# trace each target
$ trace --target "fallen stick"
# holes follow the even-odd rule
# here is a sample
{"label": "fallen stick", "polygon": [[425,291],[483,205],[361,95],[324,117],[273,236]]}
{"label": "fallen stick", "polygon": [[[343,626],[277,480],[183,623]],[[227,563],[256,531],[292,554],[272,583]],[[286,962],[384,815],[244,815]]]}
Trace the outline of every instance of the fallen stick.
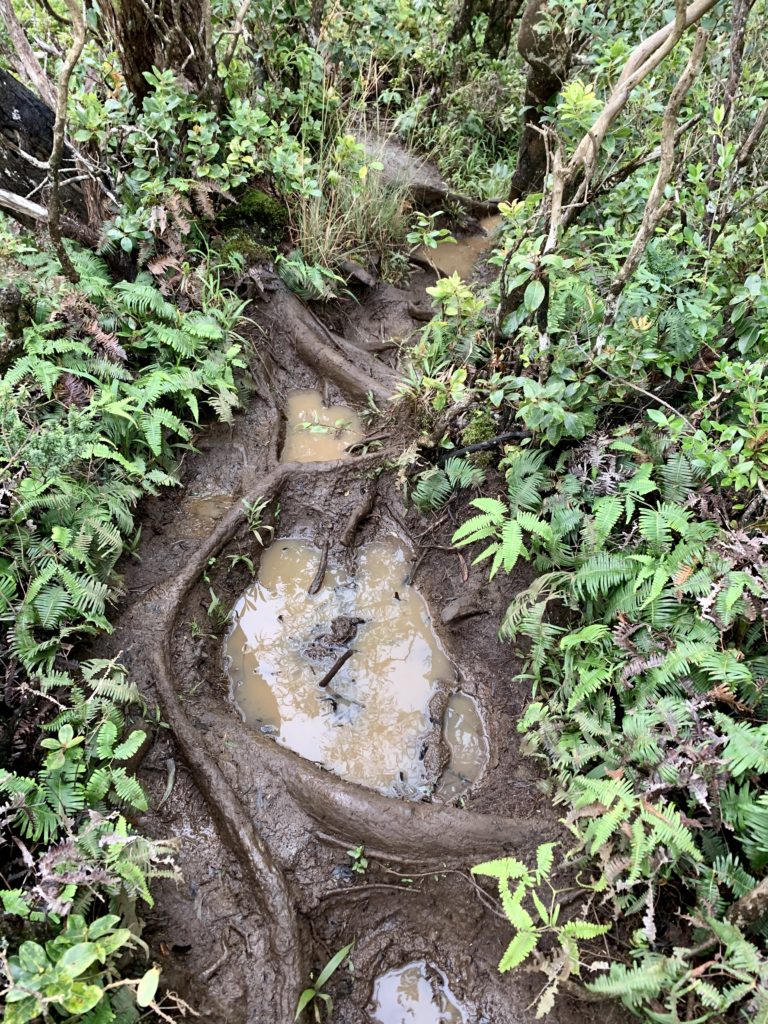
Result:
{"label": "fallen stick", "polygon": [[357,651],[353,648],[349,648],[342,653],[336,660],[332,666],[318,682],[318,686],[322,688],[326,687],[349,659]]}
{"label": "fallen stick", "polygon": [[325,540],[322,547],[320,562],[316,573],[307,591],[308,595],[312,596],[318,593],[323,583],[326,574],[327,568],[329,549],[329,541]]}
{"label": "fallen stick", "polygon": [[517,429],[508,431],[487,440],[470,445],[455,449],[447,450],[441,455],[438,461],[441,464],[449,458],[459,457],[464,455],[491,449],[511,440],[520,440],[531,436],[528,431],[521,429]]}

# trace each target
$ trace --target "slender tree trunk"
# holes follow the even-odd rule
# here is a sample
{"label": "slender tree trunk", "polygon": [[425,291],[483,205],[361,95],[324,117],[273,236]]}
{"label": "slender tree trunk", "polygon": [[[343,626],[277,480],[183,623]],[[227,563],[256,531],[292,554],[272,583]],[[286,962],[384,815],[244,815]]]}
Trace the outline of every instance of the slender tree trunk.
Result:
{"label": "slender tree trunk", "polygon": [[488,55],[495,58],[502,56],[508,49],[515,20],[523,4],[523,0],[463,0],[449,35],[449,41],[455,43],[460,41],[471,31],[474,20],[481,14],[487,15],[487,24],[483,44],[483,48]]}
{"label": "slender tree trunk", "polygon": [[518,150],[518,159],[510,190],[510,198],[515,199],[542,188],[547,168],[547,145],[541,126],[545,107],[551,103],[560,90],[567,76],[572,55],[566,36],[556,23],[542,34],[537,30],[547,7],[547,0],[529,0],[523,14],[518,35],[518,51],[529,66],[524,100],[525,114]]}
{"label": "slender tree trunk", "polygon": [[513,26],[523,4],[523,0],[492,0],[488,12],[488,21],[484,39],[483,48],[489,56],[496,58],[503,56],[508,51],[512,35]]}

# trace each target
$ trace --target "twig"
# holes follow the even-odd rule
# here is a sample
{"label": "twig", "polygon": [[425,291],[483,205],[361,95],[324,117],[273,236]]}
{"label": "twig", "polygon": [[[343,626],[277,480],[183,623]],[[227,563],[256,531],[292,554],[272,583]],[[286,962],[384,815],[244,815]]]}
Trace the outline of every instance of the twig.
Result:
{"label": "twig", "polygon": [[336,660],[332,666],[319,681],[317,685],[322,688],[328,687],[327,686],[353,654],[357,653],[354,648],[349,648],[342,653]]}
{"label": "twig", "polygon": [[338,895],[346,895],[363,894],[369,890],[380,889],[404,891],[411,893],[418,893],[420,890],[410,887],[397,885],[389,883],[365,883],[365,884],[341,887],[320,895],[320,900],[330,899]]}
{"label": "twig", "polygon": [[510,440],[519,440],[530,437],[530,432],[520,428],[508,431],[487,440],[456,449],[447,450],[441,454],[437,463],[441,465],[449,458],[459,457],[464,455],[491,449],[497,447]]}
{"label": "twig", "polygon": [[226,962],[229,957],[230,951],[224,942],[224,952],[220,958],[212,965],[201,973],[200,977],[203,982],[209,981],[215,974]]}

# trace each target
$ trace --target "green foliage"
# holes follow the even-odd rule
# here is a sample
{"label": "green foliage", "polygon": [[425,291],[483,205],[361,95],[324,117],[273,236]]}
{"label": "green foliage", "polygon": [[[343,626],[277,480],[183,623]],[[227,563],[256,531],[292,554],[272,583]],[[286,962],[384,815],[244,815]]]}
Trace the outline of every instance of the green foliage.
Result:
{"label": "green foliage", "polygon": [[[4,490],[7,512],[0,528],[0,574],[3,579],[0,621],[8,623],[10,649],[28,669],[50,667],[62,642],[79,630],[109,629],[106,613],[116,563],[133,528],[133,509],[140,496],[173,484],[174,448],[189,441],[203,400],[219,418],[229,422],[239,402],[233,372],[244,365],[232,334],[242,307],[213,301],[201,310],[182,313],[169,303],[147,275],[113,286],[100,259],[76,250],[72,257],[82,276],[77,288],[64,288],[24,333],[22,354],[10,364],[0,381],[0,473],[8,482]],[[46,280],[59,269],[47,256],[25,258]]]}
{"label": "green foliage", "polygon": [[442,467],[433,467],[419,475],[417,483],[412,492],[411,497],[414,504],[422,512],[435,511],[445,505],[452,495],[460,490],[480,487],[485,482],[485,474],[481,468],[473,465],[466,459],[453,457],[447,459]]}
{"label": "green foliage", "polygon": [[[546,935],[553,935],[561,948],[551,959],[552,970],[548,971],[550,981],[540,996],[537,1008],[537,1017],[544,1015],[552,1008],[559,986],[572,976],[580,974],[582,955],[578,943],[596,938],[610,930],[610,926],[575,918],[560,921],[562,906],[558,898],[565,890],[556,890],[551,881],[556,843],[544,843],[537,848],[535,868],[529,869],[522,861],[508,857],[482,863],[472,868],[472,873],[497,878],[502,910],[516,932],[499,962],[499,971],[506,972],[519,966],[532,956]],[[530,900],[539,922],[523,905],[525,900]]]}
{"label": "green foliage", "polygon": [[314,1020],[319,1023],[323,1018],[330,1020],[333,1012],[333,1002],[330,996],[323,991],[328,982],[352,951],[354,943],[350,943],[337,951],[320,972],[312,985],[303,990],[299,998],[294,1020],[298,1020],[302,1015],[306,1011],[311,1007]]}
{"label": "green foliage", "polygon": [[[660,998],[671,1014],[694,977],[705,1019],[748,997],[764,999],[762,954],[728,987],[713,966],[697,975],[685,949],[670,957],[653,952],[655,892],[671,882],[688,887],[710,929],[723,927],[730,904],[752,886],[768,861],[768,818],[764,798],[755,798],[768,772],[768,734],[748,717],[764,716],[767,704],[762,684],[768,650],[762,631],[751,626],[768,602],[768,570],[760,543],[695,515],[696,472],[678,447],[653,431],[623,429],[574,450],[551,469],[544,451],[510,450],[503,461],[509,497],[475,499],[478,512],[455,530],[454,544],[485,544],[475,560],[492,557],[491,574],[512,569],[520,557],[531,561],[541,575],[510,604],[500,630],[504,640],[529,642],[527,673],[541,699],[531,704],[519,726],[529,745],[553,767],[577,854],[598,870],[598,885],[624,914],[644,907],[644,927],[636,933],[637,965],[629,970],[615,965],[595,989],[622,995],[634,1009]],[[519,964],[534,947],[524,928],[509,958]],[[745,938],[729,931],[722,957],[737,959]],[[547,616],[555,601],[566,611],[568,625],[557,625]]]}
{"label": "green foliage", "polygon": [[6,1009],[4,1019],[9,1024],[22,1024],[55,1010],[73,1017],[86,1014],[104,1001],[110,1002],[104,988],[105,982],[112,980],[115,954],[133,944],[130,929],[114,927],[120,922],[116,915],[106,915],[87,925],[81,915],[70,915],[64,930],[45,946],[29,940],[22,943],[17,954],[7,959],[10,985],[6,994]]}
{"label": "green foliage", "polygon": [[44,693],[54,696],[60,712],[46,727],[50,735],[40,742],[46,756],[37,774],[23,776],[0,768],[0,794],[3,799],[3,823],[19,843],[30,843],[38,851],[35,859],[28,853],[35,875],[45,882],[30,889],[3,888],[0,897],[5,914],[36,923],[52,937],[43,943],[27,940],[6,961],[6,1020],[21,1022],[49,1016],[52,1009],[76,1019],[99,1005],[109,1012],[135,1005],[142,980],[120,982],[113,992],[104,987],[120,976],[119,963],[124,951],[139,942],[127,927],[119,927],[120,913],[111,913],[87,923],[86,915],[106,901],[122,912],[140,899],[151,906],[150,881],[158,877],[176,877],[173,845],[143,838],[128,824],[122,809],[147,810],[146,795],[125,763],[136,754],[147,736],[142,729],[126,731],[124,711],[141,700],[135,687],[126,682],[124,669],[114,662],[96,660],[83,664],[80,678],[58,671],[36,680]]}

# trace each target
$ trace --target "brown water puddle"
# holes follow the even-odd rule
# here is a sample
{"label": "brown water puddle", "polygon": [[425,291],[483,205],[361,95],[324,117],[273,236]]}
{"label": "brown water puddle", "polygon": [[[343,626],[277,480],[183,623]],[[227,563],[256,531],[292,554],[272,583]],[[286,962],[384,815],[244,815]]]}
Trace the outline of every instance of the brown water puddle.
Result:
{"label": "brown water puddle", "polygon": [[234,503],[234,496],[227,494],[213,494],[200,496],[193,495],[185,499],[180,506],[180,512],[185,517],[184,528],[186,536],[195,538],[207,536],[211,531],[213,524],[225,514]]}
{"label": "brown water puddle", "polygon": [[481,719],[475,702],[465,694],[455,693],[449,698],[444,721],[444,738],[449,751],[449,758],[436,792],[440,798],[447,801],[453,800],[462,795],[480,777],[487,758],[487,746]]}
{"label": "brown water puddle", "polygon": [[502,221],[501,215],[493,215],[482,219],[480,223],[484,233],[479,233],[454,243],[440,243],[435,250],[420,246],[416,254],[422,259],[428,260],[444,274],[449,276],[457,272],[462,279],[469,279],[472,275],[476,264],[480,256],[495,245],[493,234]]}
{"label": "brown water puddle", "polygon": [[[438,680],[453,681],[454,669],[433,631],[426,602],[414,588],[403,583],[410,568],[410,552],[394,537],[363,546],[358,553],[358,568],[355,577],[331,566],[317,595],[306,593],[319,567],[320,551],[303,540],[288,539],[276,542],[264,552],[257,581],[242,596],[234,607],[234,624],[225,644],[234,697],[246,721],[276,735],[277,741],[346,778],[386,792],[418,797],[428,782],[422,757],[429,729],[429,704]],[[318,681],[349,646],[356,651],[324,690],[319,688]]]}
{"label": "brown water puddle", "polygon": [[371,1019],[376,1024],[466,1024],[468,1019],[449,989],[442,972],[432,971],[434,982],[427,975],[427,966],[422,960],[382,975],[375,983]]}
{"label": "brown water puddle", "polygon": [[355,411],[345,406],[325,407],[319,391],[311,389],[303,389],[290,392],[287,397],[287,423],[285,441],[281,458],[283,462],[307,462],[333,460],[345,457],[345,447],[362,439],[363,431],[359,417]]}

